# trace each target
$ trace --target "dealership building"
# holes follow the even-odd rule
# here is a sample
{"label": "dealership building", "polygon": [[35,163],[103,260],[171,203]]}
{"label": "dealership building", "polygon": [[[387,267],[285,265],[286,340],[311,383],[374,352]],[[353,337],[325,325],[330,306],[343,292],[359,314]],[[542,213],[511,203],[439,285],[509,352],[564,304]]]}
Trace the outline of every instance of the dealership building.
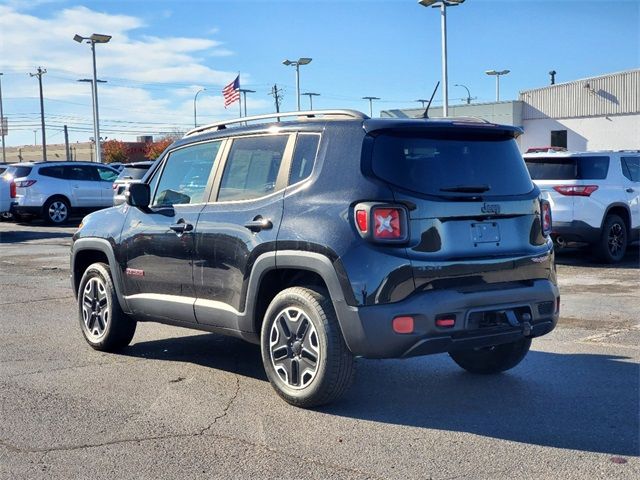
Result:
{"label": "dealership building", "polygon": [[[449,106],[449,116],[469,116],[482,118],[491,122],[519,126],[525,131],[517,140],[523,152],[532,147],[563,147],[573,151],[614,150],[640,150],[640,69],[557,84],[520,92],[518,100],[499,102],[456,105]],[[424,110],[418,109],[388,110],[380,112],[382,117],[408,118],[421,116]],[[442,108],[434,107],[429,110],[430,118],[442,117]]]}

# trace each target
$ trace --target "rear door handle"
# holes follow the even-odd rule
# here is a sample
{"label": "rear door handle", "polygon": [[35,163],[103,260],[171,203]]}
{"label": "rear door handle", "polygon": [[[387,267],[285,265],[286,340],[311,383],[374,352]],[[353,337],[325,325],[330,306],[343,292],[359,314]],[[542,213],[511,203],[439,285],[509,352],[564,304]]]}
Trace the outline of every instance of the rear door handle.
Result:
{"label": "rear door handle", "polygon": [[272,222],[268,219],[264,218],[260,216],[257,216],[251,221],[245,223],[244,226],[253,232],[258,232],[262,230],[270,230],[273,226]]}
{"label": "rear door handle", "polygon": [[182,219],[175,224],[170,225],[170,229],[177,233],[182,234],[186,232],[189,232],[193,230],[193,225],[186,222]]}
{"label": "rear door handle", "polygon": [[633,193],[634,191],[634,189],[632,188],[627,188],[626,191],[628,193]]}

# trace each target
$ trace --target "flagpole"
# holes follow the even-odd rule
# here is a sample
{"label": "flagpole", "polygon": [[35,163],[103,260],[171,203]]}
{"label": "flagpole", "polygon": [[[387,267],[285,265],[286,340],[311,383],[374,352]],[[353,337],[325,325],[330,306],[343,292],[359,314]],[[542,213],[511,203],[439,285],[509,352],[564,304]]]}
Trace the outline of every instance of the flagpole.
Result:
{"label": "flagpole", "polygon": [[241,87],[240,82],[240,71],[238,71],[238,85],[239,105],[239,118],[242,118],[242,96],[240,92]]}

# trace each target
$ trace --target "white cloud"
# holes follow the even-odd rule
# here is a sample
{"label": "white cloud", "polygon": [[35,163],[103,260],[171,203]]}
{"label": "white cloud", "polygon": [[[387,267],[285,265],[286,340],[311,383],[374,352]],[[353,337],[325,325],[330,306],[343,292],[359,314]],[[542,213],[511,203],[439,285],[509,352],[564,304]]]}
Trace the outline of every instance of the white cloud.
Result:
{"label": "white cloud", "polygon": [[[211,94],[198,97],[198,112],[204,121],[237,116],[237,108],[224,109],[220,91],[238,73],[212,68],[216,58],[234,54],[223,42],[207,37],[218,32],[214,28],[202,37],[163,37],[144,35],[144,27],[148,27],[143,19],[129,15],[103,13],[83,6],[61,9],[46,17],[40,17],[28,2],[14,2],[0,6],[0,30],[2,34],[0,45],[0,70],[13,74],[4,76],[3,92],[11,101],[25,105],[22,112],[36,112],[38,91],[36,79],[22,77],[39,65],[50,70],[43,78],[46,114],[52,117],[70,114],[82,117],[86,123],[91,121],[90,85],[75,82],[80,78],[90,78],[92,74],[90,46],[73,42],[75,33],[86,36],[94,32],[113,35],[109,44],[96,46],[98,77],[107,79],[108,83],[99,85],[100,122],[134,122],[165,123],[169,125],[191,125],[193,120],[193,94],[205,84]],[[250,100],[249,109],[268,108],[269,101]],[[17,131],[7,137],[10,144],[20,143]],[[243,74],[243,82],[249,81],[248,75]],[[169,86],[165,84],[182,84],[186,86]],[[11,119],[12,111],[4,110]]]}

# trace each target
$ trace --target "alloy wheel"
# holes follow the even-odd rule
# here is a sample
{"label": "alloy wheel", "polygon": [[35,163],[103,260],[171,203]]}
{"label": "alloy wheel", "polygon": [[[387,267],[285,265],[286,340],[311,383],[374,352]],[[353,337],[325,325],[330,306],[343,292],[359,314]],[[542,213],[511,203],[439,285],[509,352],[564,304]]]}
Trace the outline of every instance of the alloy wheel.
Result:
{"label": "alloy wheel", "polygon": [[610,228],[608,234],[608,246],[610,254],[614,257],[617,257],[621,254],[624,247],[625,237],[625,230],[624,226],[619,223],[614,223]]}
{"label": "alloy wheel", "polygon": [[49,218],[55,223],[60,223],[64,222],[67,218],[68,214],[68,209],[65,203],[61,201],[53,201],[49,207],[48,212]]}
{"label": "alloy wheel", "polygon": [[291,307],[283,310],[277,315],[270,332],[270,355],[272,366],[279,377],[290,389],[303,389],[311,383],[317,374],[321,354],[317,331],[313,324],[302,309]]}
{"label": "alloy wheel", "polygon": [[110,320],[110,307],[105,284],[100,278],[92,277],[87,283],[84,289],[82,299],[82,315],[86,332],[92,340],[97,340],[104,335],[108,324]]}

